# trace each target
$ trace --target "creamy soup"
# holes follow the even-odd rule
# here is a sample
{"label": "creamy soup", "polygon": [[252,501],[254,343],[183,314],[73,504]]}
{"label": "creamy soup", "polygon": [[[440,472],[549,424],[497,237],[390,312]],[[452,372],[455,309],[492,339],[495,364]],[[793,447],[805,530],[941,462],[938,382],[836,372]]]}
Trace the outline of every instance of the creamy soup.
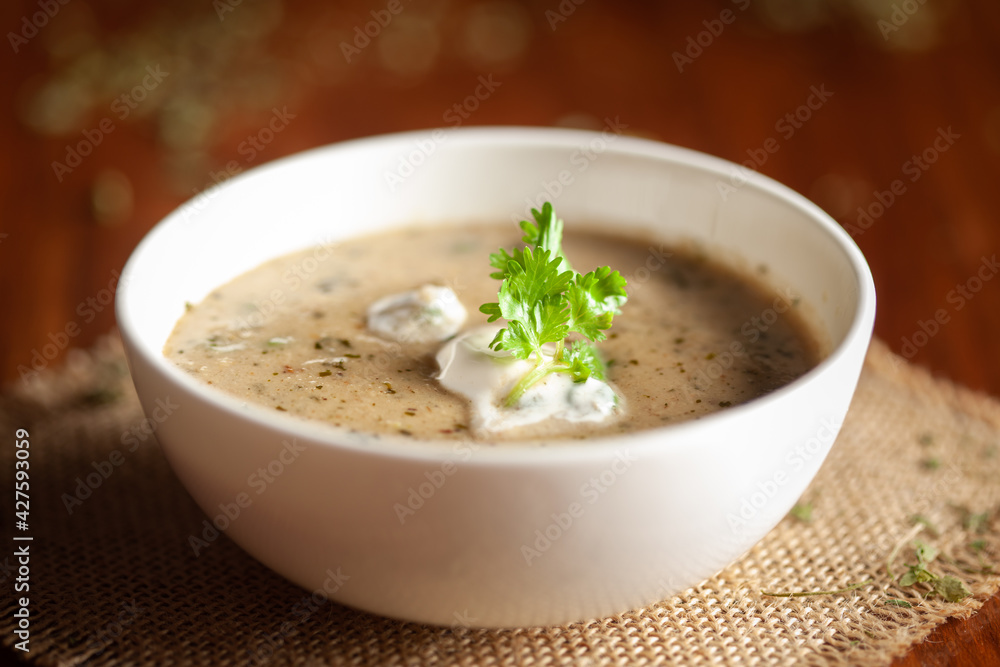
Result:
{"label": "creamy soup", "polygon": [[[486,324],[478,306],[496,300],[499,282],[489,277],[488,254],[500,248],[520,247],[521,232],[514,225],[412,228],[368,236],[308,250],[275,259],[216,289],[181,318],[163,350],[170,360],[208,384],[266,408],[363,432],[439,440],[472,438],[468,402],[442,388],[436,379],[438,342],[393,342],[366,327],[368,306],[382,298],[430,284],[451,288],[469,313],[462,330]],[[579,272],[607,264],[627,278],[629,298],[599,348],[607,364],[608,380],[621,396],[622,418],[603,424],[578,424],[554,420],[488,435],[489,440],[574,438],[610,435],[694,419],[748,401],[786,385],[818,363],[819,349],[800,315],[795,295],[768,292],[754,277],[739,275],[690,251],[604,235],[568,226],[563,242],[566,255]]]}

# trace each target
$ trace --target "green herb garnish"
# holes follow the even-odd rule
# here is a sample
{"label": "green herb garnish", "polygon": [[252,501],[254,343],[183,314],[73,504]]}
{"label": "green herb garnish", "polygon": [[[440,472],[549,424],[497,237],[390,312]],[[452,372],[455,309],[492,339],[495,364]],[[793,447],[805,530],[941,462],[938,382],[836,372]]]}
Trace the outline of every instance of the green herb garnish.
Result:
{"label": "green herb garnish", "polygon": [[950,602],[958,602],[972,595],[971,591],[962,580],[954,576],[947,575],[934,580],[932,584],[934,592]]}
{"label": "green herb garnish", "polygon": [[890,606],[894,606],[904,608],[912,608],[913,606],[910,602],[901,599],[895,598],[885,598],[883,602],[886,605]]}
{"label": "green herb garnish", "polygon": [[990,520],[989,512],[975,513],[963,508],[964,509],[962,521],[963,527],[967,530],[979,534],[984,534],[988,528]]}
{"label": "green herb garnish", "polygon": [[968,547],[977,557],[980,569],[976,570],[966,568],[962,568],[965,572],[983,574],[994,574],[994,567],[986,561],[983,553],[987,548],[986,540],[982,539],[978,539],[969,543]]}
{"label": "green herb garnish", "polygon": [[851,584],[841,589],[813,591],[791,592],[774,592],[761,590],[761,595],[771,597],[782,597],[786,598],[801,597],[836,595],[840,595],[854,590],[860,587],[875,583],[871,580]]}
{"label": "green herb garnish", "polygon": [[812,502],[799,502],[789,511],[789,515],[798,520],[805,523],[809,523],[812,521],[814,508]]}
{"label": "green herb garnish", "polygon": [[907,570],[899,579],[899,585],[905,587],[923,583],[930,584],[931,593],[936,594],[950,602],[958,602],[971,595],[971,591],[961,579],[951,575],[941,576],[929,570],[927,566],[938,557],[939,550],[934,547],[919,541],[914,541],[917,564],[907,564]]}
{"label": "green herb garnish", "polygon": [[921,466],[926,470],[932,471],[940,468],[941,464],[941,460],[936,457],[930,457],[924,459],[920,461]]}
{"label": "green herb garnish", "polygon": [[[550,373],[557,372],[570,373],[574,381],[582,382],[591,377],[604,380],[605,368],[593,343],[604,340],[613,318],[627,299],[626,281],[619,273],[605,266],[583,275],[572,269],[561,248],[563,222],[554,213],[551,203],[545,202],[541,211],[531,209],[535,222],[523,221],[519,224],[524,232],[523,242],[531,246],[508,253],[504,248],[490,255],[490,264],[496,271],[490,276],[503,281],[498,293],[498,302],[482,304],[479,310],[489,316],[489,323],[504,317],[508,326],[500,330],[489,346],[495,351],[507,350],[517,359],[534,359],[537,365],[513,387],[505,402],[508,407],[515,405],[527,389]],[[555,350],[549,355],[542,348],[553,343]],[[572,333],[582,337],[567,341]]]}
{"label": "green herb garnish", "polygon": [[901,586],[911,586],[917,583],[923,583],[932,581],[937,579],[937,575],[929,571],[926,566],[936,558],[939,553],[937,549],[917,540],[914,544],[917,563],[912,565],[907,564],[908,570],[900,577],[899,582]]}

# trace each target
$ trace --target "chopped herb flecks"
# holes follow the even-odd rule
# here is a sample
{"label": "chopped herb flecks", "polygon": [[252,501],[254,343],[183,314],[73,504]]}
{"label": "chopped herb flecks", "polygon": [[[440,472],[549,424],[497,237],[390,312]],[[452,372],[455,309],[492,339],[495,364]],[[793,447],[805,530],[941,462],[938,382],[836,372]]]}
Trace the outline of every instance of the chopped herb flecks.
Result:
{"label": "chopped herb flecks", "polygon": [[829,595],[838,595],[846,593],[866,585],[874,583],[872,580],[865,581],[852,584],[840,589],[815,591],[793,592],[772,592],[761,590],[761,595],[769,597],[783,597],[787,598]]}
{"label": "chopped herb flecks", "polygon": [[894,606],[904,608],[912,608],[913,606],[911,603],[905,600],[894,598],[887,598],[884,600],[884,604],[890,606]]}
{"label": "chopped herb flecks", "polygon": [[799,502],[789,511],[789,515],[796,519],[805,523],[812,522],[813,506],[812,502]]}
{"label": "chopped herb flecks", "polygon": [[[963,580],[951,575],[939,575],[929,569],[928,565],[934,561],[939,554],[939,549],[918,540],[913,543],[916,560],[915,564],[907,564],[907,569],[898,579],[898,584],[903,587],[910,587],[925,583],[930,589],[929,594],[939,596],[950,602],[958,602],[970,596],[971,592]],[[896,579],[891,570],[891,564],[892,560],[898,552],[898,548],[893,550],[887,565],[887,571],[891,579]]]}

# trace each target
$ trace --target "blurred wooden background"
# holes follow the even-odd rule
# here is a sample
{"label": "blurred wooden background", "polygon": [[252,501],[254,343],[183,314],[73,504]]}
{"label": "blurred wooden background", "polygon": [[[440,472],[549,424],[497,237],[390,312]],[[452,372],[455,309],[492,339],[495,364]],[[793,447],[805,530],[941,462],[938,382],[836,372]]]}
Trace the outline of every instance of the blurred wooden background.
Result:
{"label": "blurred wooden background", "polygon": [[[169,211],[226,175],[312,146],[374,134],[455,124],[600,127],[606,118],[618,118],[631,132],[749,164],[815,200],[850,231],[872,265],[879,297],[876,333],[902,356],[973,388],[1000,396],[1000,224],[1000,38],[1000,4],[990,0],[736,0],[672,3],[593,0],[371,0],[342,2],[206,0],[140,4],[119,0],[17,0],[0,7],[5,44],[0,47],[0,88],[4,101],[0,123],[0,378],[11,384],[33,369],[58,366],[70,347],[87,346],[114,327],[112,299],[119,269],[147,230]],[[900,664],[1000,663],[1000,606],[995,599],[973,620],[948,625]],[[484,76],[496,87],[485,99],[468,102]]]}

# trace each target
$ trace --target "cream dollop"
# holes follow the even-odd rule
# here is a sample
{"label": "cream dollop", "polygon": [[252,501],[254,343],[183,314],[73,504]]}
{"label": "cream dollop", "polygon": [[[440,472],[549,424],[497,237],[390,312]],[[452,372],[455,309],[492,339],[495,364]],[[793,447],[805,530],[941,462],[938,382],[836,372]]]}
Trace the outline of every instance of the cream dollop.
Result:
{"label": "cream dollop", "polygon": [[440,369],[438,380],[445,388],[468,398],[472,405],[471,427],[478,432],[498,431],[536,423],[548,419],[559,419],[571,422],[599,422],[618,417],[621,411],[620,399],[608,383],[590,377],[584,382],[574,382],[567,373],[550,373],[528,389],[513,407],[503,406],[505,398],[523,376],[535,367],[534,361],[517,359],[507,352],[490,350],[489,345],[501,327],[485,326],[467,332],[443,344],[436,357]]}
{"label": "cream dollop", "polygon": [[385,297],[372,304],[367,311],[367,322],[369,329],[385,337],[398,342],[426,343],[444,340],[456,334],[464,323],[467,313],[454,291],[447,287],[424,285],[414,290]]}

